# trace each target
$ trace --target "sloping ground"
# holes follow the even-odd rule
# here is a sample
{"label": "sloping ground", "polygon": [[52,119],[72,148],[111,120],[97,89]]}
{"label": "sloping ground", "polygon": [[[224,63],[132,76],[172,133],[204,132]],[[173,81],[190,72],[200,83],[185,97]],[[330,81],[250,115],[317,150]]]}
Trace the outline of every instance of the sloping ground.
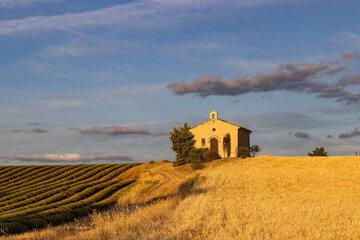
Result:
{"label": "sloping ground", "polygon": [[121,181],[114,179],[122,173],[139,164],[105,164],[101,165],[74,165],[52,166],[24,166],[0,167],[0,233],[17,233],[36,228],[40,228],[49,225],[56,225],[88,214],[95,210],[99,210],[109,206],[117,202],[117,199],[123,188],[135,182],[133,179]]}
{"label": "sloping ground", "polygon": [[[136,185],[120,198],[123,207],[92,215],[90,221],[69,227],[69,225],[16,236],[12,239],[66,239],[71,240],[114,239],[360,239],[360,157],[265,157],[217,160],[206,165],[205,169],[197,171],[198,177],[190,178],[190,182],[197,179],[189,194],[182,197],[171,197],[171,189],[162,188],[163,184],[170,186],[176,182],[166,183],[169,179],[163,171],[175,171],[188,177],[195,175],[187,168],[160,167],[162,163],[157,163],[150,167],[146,164],[140,166],[144,174],[139,179]],[[162,196],[169,196],[148,204],[137,204],[131,201],[141,199],[141,193],[147,195],[157,191]],[[148,186],[149,180],[158,184]],[[181,177],[176,172],[173,176]]]}

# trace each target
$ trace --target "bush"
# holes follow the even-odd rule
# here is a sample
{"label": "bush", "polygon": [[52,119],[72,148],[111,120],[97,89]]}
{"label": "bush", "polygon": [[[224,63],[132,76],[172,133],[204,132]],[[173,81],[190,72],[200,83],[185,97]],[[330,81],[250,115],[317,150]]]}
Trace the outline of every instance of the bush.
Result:
{"label": "bush", "polygon": [[313,153],[308,152],[308,155],[311,156],[328,156],[327,152],[324,151],[326,150],[322,147],[318,148],[315,148],[313,151]]}
{"label": "bush", "polygon": [[250,156],[250,153],[249,148],[245,147],[240,147],[238,150],[238,156],[242,158],[245,158]]}
{"label": "bush", "polygon": [[203,162],[204,160],[204,154],[209,150],[206,148],[194,148],[190,150],[189,153],[188,161],[192,163],[198,161]]}
{"label": "bush", "polygon": [[259,145],[252,145],[250,148],[250,155],[251,157],[255,157],[258,152],[261,152],[261,149]]}
{"label": "bush", "polygon": [[201,161],[197,160],[193,162],[192,161],[191,168],[194,170],[203,169],[205,166],[203,162]]}
{"label": "bush", "polygon": [[204,154],[204,160],[205,162],[209,162],[215,160],[219,158],[219,155],[215,152],[211,150],[207,150]]}

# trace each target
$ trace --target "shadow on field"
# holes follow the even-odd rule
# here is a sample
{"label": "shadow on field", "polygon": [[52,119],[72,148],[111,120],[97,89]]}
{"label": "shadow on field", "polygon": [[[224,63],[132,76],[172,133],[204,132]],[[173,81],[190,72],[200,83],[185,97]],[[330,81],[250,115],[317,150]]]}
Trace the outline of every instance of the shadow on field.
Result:
{"label": "shadow on field", "polygon": [[187,179],[185,182],[180,185],[178,192],[159,197],[152,198],[151,200],[139,203],[131,204],[126,204],[125,206],[113,207],[116,209],[120,210],[124,208],[124,207],[129,210],[134,210],[140,207],[144,207],[155,203],[159,201],[174,198],[184,199],[188,196],[201,194],[206,193],[211,189],[207,188],[198,188],[194,190],[195,183],[199,181],[205,181],[205,178],[201,177],[200,180],[198,176],[195,176],[195,177]]}

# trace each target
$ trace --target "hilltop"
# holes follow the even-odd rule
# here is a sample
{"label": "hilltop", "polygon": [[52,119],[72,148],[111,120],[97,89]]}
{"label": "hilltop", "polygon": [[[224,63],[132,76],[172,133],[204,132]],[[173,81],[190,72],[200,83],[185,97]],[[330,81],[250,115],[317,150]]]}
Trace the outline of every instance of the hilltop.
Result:
{"label": "hilltop", "polygon": [[87,220],[17,236],[13,239],[61,239],[99,239],[356,239],[360,238],[360,201],[360,157],[282,157],[260,156],[262,157],[241,159],[236,158],[219,160],[207,164],[205,169],[194,172],[187,166],[173,168],[170,163],[163,162],[149,163],[134,167],[120,175],[119,181],[136,176],[137,184],[120,196],[117,207],[109,211],[95,213]]}

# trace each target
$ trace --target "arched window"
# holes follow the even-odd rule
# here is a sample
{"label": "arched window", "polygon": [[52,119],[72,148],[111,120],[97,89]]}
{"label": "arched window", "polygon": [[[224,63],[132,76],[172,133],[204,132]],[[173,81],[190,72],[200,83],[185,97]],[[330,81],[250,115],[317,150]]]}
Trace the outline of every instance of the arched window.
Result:
{"label": "arched window", "polygon": [[215,114],[213,114],[212,117],[212,119],[215,119]]}
{"label": "arched window", "polygon": [[205,147],[205,139],[203,137],[201,141],[203,147],[204,145]]}

